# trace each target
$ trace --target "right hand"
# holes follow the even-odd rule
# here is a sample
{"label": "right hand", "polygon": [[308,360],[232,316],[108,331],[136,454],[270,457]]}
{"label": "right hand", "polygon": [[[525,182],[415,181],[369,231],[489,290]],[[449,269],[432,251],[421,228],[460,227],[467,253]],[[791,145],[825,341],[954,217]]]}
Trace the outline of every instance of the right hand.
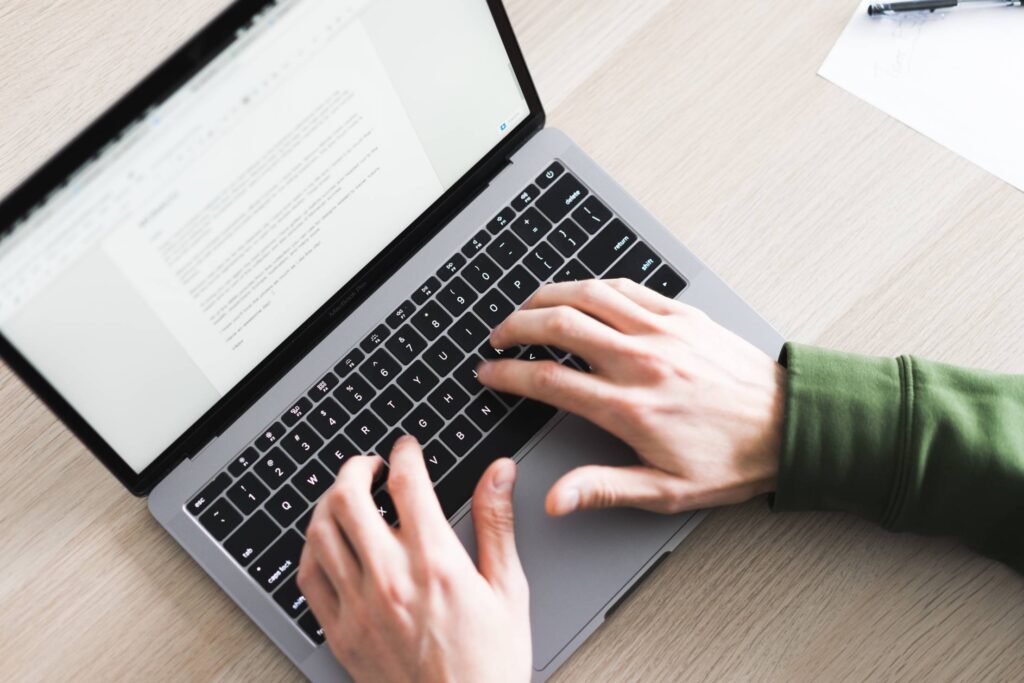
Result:
{"label": "right hand", "polygon": [[583,357],[593,368],[587,374],[550,361],[534,362],[507,359],[484,363],[477,369],[481,383],[496,390],[523,395],[579,415],[623,440],[636,451],[641,464],[624,467],[585,466],[565,474],[552,488],[545,503],[549,514],[563,515],[578,509],[629,506],[666,513],[741,502],[775,489],[782,429],[785,370],[769,356],[719,325],[697,309],[665,297],[629,280],[588,281],[546,285],[494,330],[490,340],[495,349],[527,344],[553,346]]}

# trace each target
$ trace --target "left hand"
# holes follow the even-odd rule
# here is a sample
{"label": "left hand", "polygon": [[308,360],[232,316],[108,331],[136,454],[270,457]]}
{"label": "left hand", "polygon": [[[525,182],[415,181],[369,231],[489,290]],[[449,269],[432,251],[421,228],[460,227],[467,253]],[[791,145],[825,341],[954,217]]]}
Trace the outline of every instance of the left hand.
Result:
{"label": "left hand", "polygon": [[324,630],[330,649],[356,681],[529,681],[532,661],[527,582],[514,545],[512,502],[516,465],[506,458],[492,464],[477,486],[471,506],[478,545],[479,571],[447,522],[435,495],[419,446],[412,437],[402,437],[393,448],[388,485],[402,526],[395,530],[380,518],[371,496],[371,485],[384,466],[380,457],[355,456],[341,468],[337,481],[319,502],[310,523],[298,573],[298,585]]}

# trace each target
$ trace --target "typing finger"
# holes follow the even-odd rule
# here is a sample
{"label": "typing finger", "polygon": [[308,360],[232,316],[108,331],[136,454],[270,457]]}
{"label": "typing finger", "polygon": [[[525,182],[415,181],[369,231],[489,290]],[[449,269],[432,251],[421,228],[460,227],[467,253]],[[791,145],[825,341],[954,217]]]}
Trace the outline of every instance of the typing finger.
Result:
{"label": "typing finger", "polygon": [[375,476],[383,469],[383,460],[376,456],[356,456],[349,459],[340,469],[337,480],[326,495],[330,511],[353,550],[356,558],[365,571],[373,573],[386,564],[397,548],[397,543],[392,530],[378,513],[371,495],[371,489]]}
{"label": "typing finger", "polygon": [[620,278],[603,281],[609,286],[651,312],[661,315],[667,315],[678,311],[684,304],[652,290],[628,278]]}
{"label": "typing finger", "polygon": [[303,554],[304,562],[307,552],[311,552],[314,559],[328,579],[335,593],[342,595],[350,593],[359,582],[362,571],[347,540],[343,536],[334,517],[329,510],[330,500],[326,497],[317,506],[306,532],[306,542]]}
{"label": "typing finger", "polygon": [[629,340],[626,336],[576,309],[565,305],[554,307],[514,312],[491,333],[491,344],[496,348],[505,348],[517,345],[543,345],[554,346],[584,358],[597,369],[609,367],[627,351]]}
{"label": "typing finger", "polygon": [[605,282],[598,280],[584,280],[586,281],[556,283],[546,285],[537,290],[523,306],[526,310],[562,306],[567,306],[577,309],[615,329],[627,334],[644,332],[653,328],[656,323],[654,314]]}
{"label": "typing finger", "polygon": [[398,439],[390,456],[391,469],[389,474],[388,487],[396,508],[401,525],[401,534],[411,538],[420,545],[434,546],[456,540],[442,511],[425,464],[423,451],[415,438],[407,436]]}
{"label": "typing finger", "polygon": [[297,575],[297,585],[320,624],[330,626],[339,614],[340,602],[337,594],[326,572],[319,563],[309,543],[307,543],[303,550]]}

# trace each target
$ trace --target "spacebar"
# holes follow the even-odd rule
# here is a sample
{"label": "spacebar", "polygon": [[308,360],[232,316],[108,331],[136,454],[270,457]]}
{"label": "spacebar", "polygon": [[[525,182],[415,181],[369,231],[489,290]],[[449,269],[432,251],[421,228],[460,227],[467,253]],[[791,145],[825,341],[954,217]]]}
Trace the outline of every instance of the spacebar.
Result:
{"label": "spacebar", "polygon": [[451,517],[471,496],[477,483],[489,465],[500,457],[513,457],[557,411],[554,407],[526,399],[511,413],[436,486],[435,490],[446,517]]}

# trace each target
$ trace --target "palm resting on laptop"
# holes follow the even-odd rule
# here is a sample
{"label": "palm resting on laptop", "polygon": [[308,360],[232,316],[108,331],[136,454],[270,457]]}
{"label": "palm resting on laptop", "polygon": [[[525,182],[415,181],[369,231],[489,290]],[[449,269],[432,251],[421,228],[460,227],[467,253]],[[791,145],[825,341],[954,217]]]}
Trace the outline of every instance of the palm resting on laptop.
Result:
{"label": "palm resting on laptop", "polygon": [[[628,280],[567,282],[543,287],[493,331],[490,342],[497,348],[534,344],[557,347],[587,359],[593,369],[589,374],[549,361],[498,360],[481,364],[479,380],[493,389],[535,398],[582,416],[622,439],[636,451],[640,463],[626,468],[585,467],[569,472],[550,489],[545,506],[552,516],[589,508],[630,505],[663,514],[735,503],[774,491],[774,509],[835,509],[853,512],[893,529],[957,535],[971,546],[1024,571],[1024,551],[1014,533],[1024,521],[1018,502],[1024,491],[1024,464],[1019,457],[1024,434],[1024,377],[1000,376],[911,359],[872,359],[788,344],[779,363],[687,305],[666,298]],[[419,447],[411,437],[395,445],[388,482],[402,525],[393,529],[376,513],[370,490],[376,474],[384,470],[380,457],[351,458],[317,507],[308,530],[297,580],[334,653],[356,680],[529,680],[531,669],[528,587],[515,548],[512,499],[515,465],[507,458],[493,463],[477,485],[472,510],[477,536],[478,566],[467,555],[439,507]],[[928,466],[943,476],[899,478],[899,466],[920,473]],[[955,437],[938,442],[919,435],[950,428]],[[915,420],[913,429],[899,417],[907,409]]]}

